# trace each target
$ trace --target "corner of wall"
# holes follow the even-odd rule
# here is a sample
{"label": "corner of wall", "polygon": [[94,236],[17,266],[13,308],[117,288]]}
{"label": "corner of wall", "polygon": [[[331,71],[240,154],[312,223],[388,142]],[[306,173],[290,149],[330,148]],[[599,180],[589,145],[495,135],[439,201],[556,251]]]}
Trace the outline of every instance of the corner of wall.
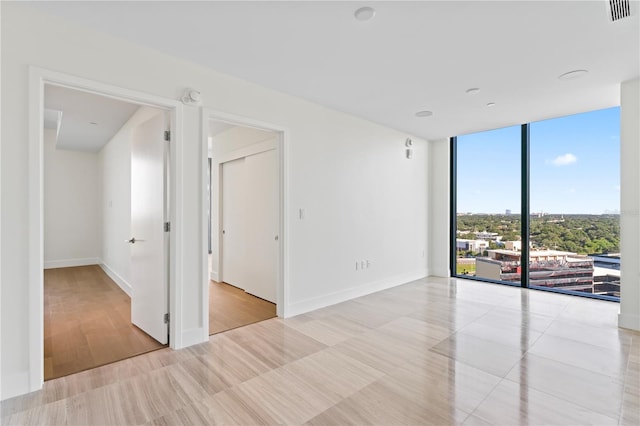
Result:
{"label": "corner of wall", "polygon": [[427,266],[433,276],[444,277],[450,277],[449,264],[449,207],[450,203],[449,196],[450,191],[449,172],[450,157],[449,152],[449,138],[429,140],[429,208],[428,233],[429,237],[428,246],[429,253]]}
{"label": "corner of wall", "polygon": [[622,83],[620,89],[620,108],[621,190],[620,226],[621,268],[620,308],[618,323],[620,327],[636,330],[640,330],[640,267],[638,263],[640,256],[640,173],[637,166],[640,161],[640,124],[637,119],[640,114],[640,79],[636,79]]}
{"label": "corner of wall", "polygon": [[130,298],[132,295],[132,288],[130,284],[122,277],[106,264],[101,259],[98,263],[101,268]]}

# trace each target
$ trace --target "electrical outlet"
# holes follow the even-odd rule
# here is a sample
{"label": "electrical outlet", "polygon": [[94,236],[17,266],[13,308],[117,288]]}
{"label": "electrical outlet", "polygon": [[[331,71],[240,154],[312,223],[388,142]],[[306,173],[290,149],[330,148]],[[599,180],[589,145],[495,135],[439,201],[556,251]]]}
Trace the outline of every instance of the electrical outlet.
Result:
{"label": "electrical outlet", "polygon": [[359,269],[359,263],[357,260],[355,263],[355,268],[357,272]]}
{"label": "electrical outlet", "polygon": [[370,262],[369,260],[366,260],[366,266],[367,270],[369,268],[371,263]]}

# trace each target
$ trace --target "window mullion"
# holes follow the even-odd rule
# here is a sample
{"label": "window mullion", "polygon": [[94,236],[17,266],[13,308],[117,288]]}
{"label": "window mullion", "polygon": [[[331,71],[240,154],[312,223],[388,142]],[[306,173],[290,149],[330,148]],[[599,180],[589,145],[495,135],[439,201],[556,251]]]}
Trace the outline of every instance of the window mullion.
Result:
{"label": "window mullion", "polygon": [[521,243],[521,274],[520,279],[521,287],[525,288],[529,288],[529,252],[530,246],[529,242],[530,238],[530,131],[530,125],[527,123],[521,125]]}

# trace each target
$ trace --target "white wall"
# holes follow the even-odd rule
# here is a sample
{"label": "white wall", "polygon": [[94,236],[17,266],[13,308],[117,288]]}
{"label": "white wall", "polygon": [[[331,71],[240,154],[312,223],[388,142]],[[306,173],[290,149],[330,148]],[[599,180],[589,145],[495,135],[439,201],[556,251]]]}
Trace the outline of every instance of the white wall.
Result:
{"label": "white wall", "polygon": [[[178,99],[185,86],[201,90],[204,107],[279,125],[288,129],[290,137],[285,148],[288,185],[285,189],[288,223],[281,241],[288,246],[288,297],[285,301],[285,314],[290,315],[425,276],[427,272],[427,231],[428,161],[427,142],[414,138],[414,159],[406,160],[403,143],[409,135],[195,65],[46,15],[14,1],[2,5],[2,77],[3,81],[1,190],[2,264],[2,397],[6,398],[33,390],[30,385],[29,326],[34,317],[28,310],[28,228],[28,65],[33,65],[171,99]],[[198,108],[186,107],[183,116],[182,182],[183,253],[177,273],[183,285],[180,301],[182,308],[180,333],[184,340],[192,343],[205,336],[208,319],[204,317],[202,301],[206,283],[206,254],[203,250],[205,202],[203,185],[201,122]],[[355,271],[355,261],[369,259],[372,266],[367,270]],[[297,219],[299,207],[306,209],[306,219]]]}
{"label": "white wall", "polygon": [[429,192],[429,202],[430,206],[429,215],[429,263],[431,276],[450,277],[450,267],[449,263],[450,253],[449,215],[450,207],[450,172],[449,168],[450,160],[450,146],[449,139],[429,141],[429,181],[430,185]]}
{"label": "white wall", "polygon": [[621,287],[619,325],[626,328],[640,330],[640,167],[640,126],[639,122],[640,112],[640,80],[636,79],[632,81],[624,82],[621,86],[621,125],[620,129],[621,147],[621,228],[620,232],[621,240]]}
{"label": "white wall", "polygon": [[[2,392],[3,387],[2,384],[2,368],[1,370],[2,362],[2,351],[0,351],[0,400],[4,399]],[[1,153],[2,149],[0,143],[0,211],[2,211],[1,207],[2,203],[1,188],[2,187],[1,182],[1,171],[2,155]],[[2,93],[2,60],[0,54],[0,93]],[[0,314],[0,342],[2,342],[2,320]],[[2,2],[0,2],[0,24],[1,26],[2,14]],[[1,284],[0,287],[0,310],[2,305],[2,297]],[[1,269],[1,253],[0,256],[0,283],[2,274]],[[1,119],[2,113],[2,106],[0,101],[0,117]],[[0,31],[0,47],[2,44],[2,36]],[[2,120],[0,119],[0,134],[1,136],[2,128],[1,124]],[[0,228],[0,241],[2,240],[1,235],[1,225]],[[1,52],[1,46],[0,49]],[[1,246],[0,249],[1,252]]]}
{"label": "white wall", "polygon": [[163,111],[148,107],[141,107],[134,114],[102,149],[99,153],[99,159],[102,171],[102,186],[101,213],[103,218],[102,225],[102,255],[101,266],[105,271],[127,294],[131,295],[130,273],[131,275],[130,246],[124,242],[131,238],[131,147],[134,130],[141,124]]}
{"label": "white wall", "polygon": [[44,267],[50,268],[98,264],[102,248],[102,234],[101,230],[102,214],[101,206],[102,192],[101,176],[97,153],[56,149],[56,130],[45,129],[43,154],[44,170],[43,180],[44,184]]}

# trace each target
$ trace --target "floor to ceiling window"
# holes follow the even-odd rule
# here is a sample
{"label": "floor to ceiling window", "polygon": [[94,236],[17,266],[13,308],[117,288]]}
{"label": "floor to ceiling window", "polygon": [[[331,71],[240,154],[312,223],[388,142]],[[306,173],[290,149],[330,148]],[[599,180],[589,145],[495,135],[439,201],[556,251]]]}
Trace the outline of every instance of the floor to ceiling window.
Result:
{"label": "floor to ceiling window", "polygon": [[520,126],[516,126],[457,137],[456,143],[457,151],[457,177],[456,244],[456,275],[476,277],[497,281],[520,282],[520,252],[512,250],[520,243],[521,228],[519,215],[521,194],[520,171],[521,146],[520,141]]}
{"label": "floor to ceiling window", "polygon": [[452,231],[452,275],[461,277],[615,300],[619,299],[620,277],[619,230],[620,170],[619,109],[617,107],[452,138]]}

